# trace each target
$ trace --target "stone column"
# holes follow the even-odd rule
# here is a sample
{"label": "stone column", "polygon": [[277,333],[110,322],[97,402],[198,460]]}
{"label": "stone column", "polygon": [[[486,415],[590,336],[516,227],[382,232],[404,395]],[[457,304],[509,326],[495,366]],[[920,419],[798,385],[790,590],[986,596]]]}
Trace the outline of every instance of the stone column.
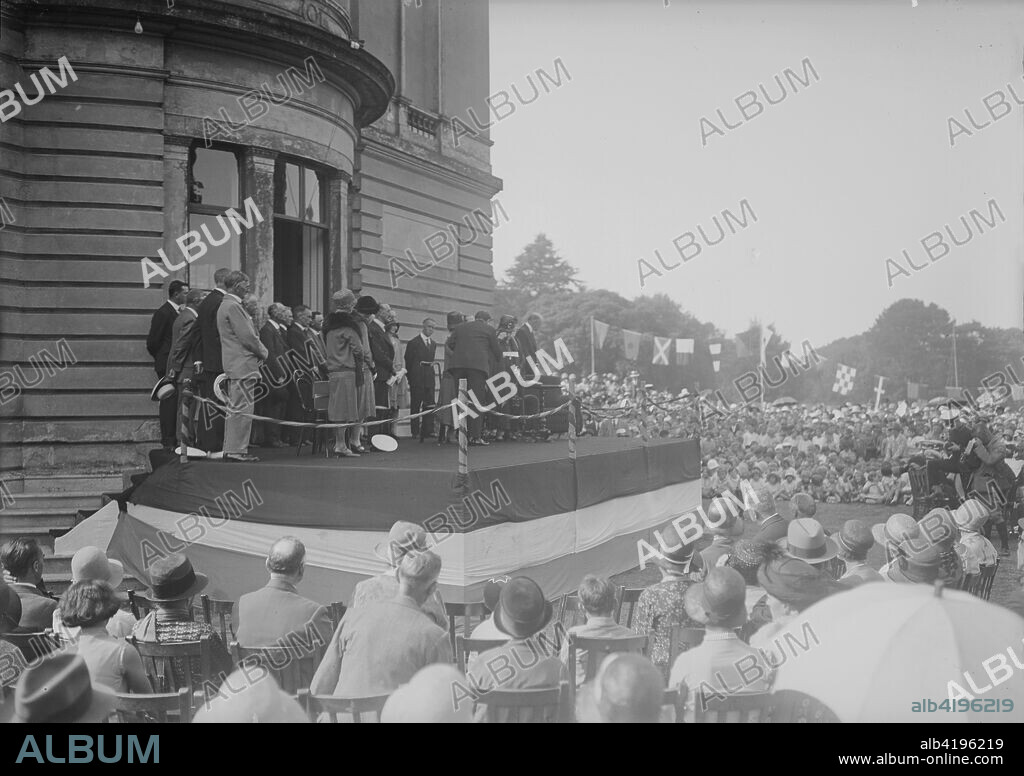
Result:
{"label": "stone column", "polygon": [[[188,231],[188,210],[189,200],[188,177],[189,151],[192,140],[184,137],[166,136],[164,142],[164,229],[162,247],[173,265],[180,261],[180,250],[176,244],[176,240]],[[164,282],[168,282],[173,279],[187,279],[188,268],[186,267],[172,273]],[[152,256],[155,262],[160,266],[160,256]]]}
{"label": "stone column", "polygon": [[273,221],[274,203],[274,173],[277,153],[257,148],[247,148],[244,155],[244,199],[251,197],[264,219],[243,232],[242,270],[250,277],[252,290],[259,300],[262,308],[274,301],[274,225]]}
{"label": "stone column", "polygon": [[329,232],[327,291],[328,302],[326,310],[330,309],[329,298],[334,292],[350,286],[350,202],[349,191],[351,176],[343,171],[336,171],[329,177],[328,186],[327,208]]}

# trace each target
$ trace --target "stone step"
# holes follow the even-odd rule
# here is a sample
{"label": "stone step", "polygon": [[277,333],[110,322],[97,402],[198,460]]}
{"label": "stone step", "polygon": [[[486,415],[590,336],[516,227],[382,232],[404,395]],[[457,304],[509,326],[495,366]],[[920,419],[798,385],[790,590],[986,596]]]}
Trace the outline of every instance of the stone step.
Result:
{"label": "stone step", "polygon": [[27,509],[8,508],[0,513],[0,545],[18,537],[28,537],[35,538],[43,548],[45,554],[52,555],[54,548],[54,538],[50,535],[50,530],[69,530],[75,526],[76,514],[48,509],[31,510]]}
{"label": "stone step", "polygon": [[79,510],[95,511],[104,505],[107,499],[101,495],[88,491],[70,491],[68,492],[25,492],[13,494],[14,502],[14,509],[35,510],[49,510],[55,512],[66,512],[72,515],[76,514]]}
{"label": "stone step", "polygon": [[116,473],[74,473],[70,474],[58,473],[11,473],[4,478],[8,488],[13,493],[83,493],[98,494],[108,492],[119,492],[127,488],[130,483],[128,474]]}

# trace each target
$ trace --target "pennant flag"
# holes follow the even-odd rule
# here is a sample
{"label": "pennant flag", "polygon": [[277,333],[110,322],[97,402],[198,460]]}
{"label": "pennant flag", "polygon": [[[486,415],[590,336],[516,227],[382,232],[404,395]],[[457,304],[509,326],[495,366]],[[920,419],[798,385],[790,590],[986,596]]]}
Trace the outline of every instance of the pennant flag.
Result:
{"label": "pennant flag", "polygon": [[907,384],[907,400],[916,400],[920,398],[920,384],[908,381]]}
{"label": "pennant flag", "polygon": [[1011,394],[1011,399],[1015,401],[1020,401],[1024,400],[1024,385],[1013,384],[1010,386]]}
{"label": "pennant flag", "polygon": [[856,373],[856,369],[842,364],[837,364],[837,368],[834,385],[832,390],[843,395],[849,394],[853,388],[853,383]]}
{"label": "pennant flag", "polygon": [[636,360],[639,353],[639,347],[641,338],[641,334],[637,332],[624,329],[622,331],[625,357],[629,360]]}
{"label": "pennant flag", "polygon": [[663,338],[654,336],[654,348],[652,364],[656,364],[669,365],[669,349],[672,342],[671,338]]}
{"label": "pennant flag", "polygon": [[694,340],[677,338],[675,341],[675,349],[678,356],[680,356],[679,361],[681,365],[689,364],[691,356],[694,352]]}
{"label": "pennant flag", "polygon": [[712,357],[713,369],[716,373],[720,371],[720,367],[721,365],[719,357],[721,353],[722,345],[720,342],[713,342],[709,344],[709,350]]}
{"label": "pennant flag", "polygon": [[602,348],[609,329],[609,325],[592,318],[594,330],[592,334],[597,348]]}
{"label": "pennant flag", "polygon": [[875,404],[874,408],[877,413],[879,408],[882,395],[884,392],[883,386],[885,378],[882,376],[878,376],[878,381],[875,392]]}

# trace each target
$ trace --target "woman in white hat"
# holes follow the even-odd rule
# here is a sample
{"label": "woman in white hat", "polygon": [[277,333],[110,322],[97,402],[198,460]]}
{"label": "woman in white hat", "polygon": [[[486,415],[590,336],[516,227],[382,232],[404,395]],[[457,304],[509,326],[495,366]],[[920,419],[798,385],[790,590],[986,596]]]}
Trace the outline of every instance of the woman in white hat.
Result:
{"label": "woman in white hat", "polygon": [[[115,591],[122,581],[124,574],[124,568],[120,561],[108,558],[102,550],[93,546],[87,546],[78,550],[73,556],[71,566],[73,583],[85,581],[98,581],[107,583]],[[119,608],[110,617],[106,624],[107,633],[114,638],[124,638],[130,634],[136,623],[135,618],[126,610]],[[62,610],[59,606],[52,614],[52,625],[54,632],[67,642],[75,642],[78,638],[80,628],[65,623]]]}

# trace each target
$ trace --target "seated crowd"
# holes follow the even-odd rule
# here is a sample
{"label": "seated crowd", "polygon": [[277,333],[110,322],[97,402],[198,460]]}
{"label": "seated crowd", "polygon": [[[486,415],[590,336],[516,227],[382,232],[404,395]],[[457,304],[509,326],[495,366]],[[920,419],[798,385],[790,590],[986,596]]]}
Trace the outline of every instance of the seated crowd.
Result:
{"label": "seated crowd", "polygon": [[[220,629],[197,618],[192,603],[210,582],[183,554],[159,558],[149,566],[148,612],[136,621],[116,590],[124,575],[122,565],[92,546],[79,550],[72,562],[72,583],[58,602],[47,593],[42,577],[42,549],[31,539],[12,540],[0,553],[5,578],[0,584],[0,719],[28,722],[95,721],[111,716],[121,696],[197,688],[195,722],[305,722],[316,712],[311,703],[325,697],[375,699],[381,722],[548,721],[542,709],[488,709],[492,690],[561,690],[560,721],[601,722],[695,721],[710,698],[771,694],[777,669],[785,660],[777,636],[811,606],[865,584],[936,584],[957,587],[998,562],[994,546],[980,533],[990,513],[980,501],[970,500],[954,511],[934,509],[920,524],[900,513],[873,528],[853,518],[829,536],[815,517],[815,502],[808,494],[795,494],[790,513],[781,514],[769,495],[746,512],[731,512],[719,501],[709,508],[712,542],[681,543],[656,559],[662,579],[637,593],[627,618],[621,590],[601,576],[585,574],[576,592],[554,605],[535,581],[523,576],[490,581],[484,588],[485,619],[461,633],[477,651],[464,663],[438,585],[442,562],[419,525],[399,521],[376,551],[389,570],[358,583],[344,616],[335,625],[328,608],[301,595],[306,547],[293,536],[276,540],[266,558],[267,585],[242,596],[232,614],[233,645],[225,643]],[[282,687],[275,678],[282,667],[271,660],[257,677],[238,662],[239,649],[284,649],[304,666],[297,688]],[[169,656],[164,671],[152,670],[145,645],[209,644],[208,666],[195,656]],[[19,635],[44,632],[55,641],[50,654],[30,655]],[[867,553],[877,541],[885,548],[887,563],[878,571],[867,565]],[[187,680],[205,673],[201,685]],[[567,611],[575,622],[566,629]]]}

